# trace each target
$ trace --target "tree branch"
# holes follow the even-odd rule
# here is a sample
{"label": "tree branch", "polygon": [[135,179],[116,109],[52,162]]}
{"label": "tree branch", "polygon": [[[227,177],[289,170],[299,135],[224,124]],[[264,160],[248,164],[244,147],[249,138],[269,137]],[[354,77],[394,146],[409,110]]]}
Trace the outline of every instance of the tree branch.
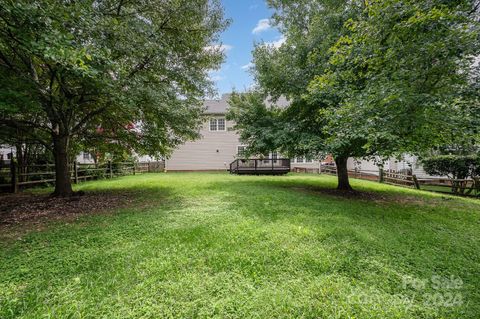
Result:
{"label": "tree branch", "polygon": [[89,113],[82,118],[72,130],[72,134],[76,134],[76,133],[80,132],[84,125],[94,117],[102,113],[107,110],[108,106],[103,106]]}

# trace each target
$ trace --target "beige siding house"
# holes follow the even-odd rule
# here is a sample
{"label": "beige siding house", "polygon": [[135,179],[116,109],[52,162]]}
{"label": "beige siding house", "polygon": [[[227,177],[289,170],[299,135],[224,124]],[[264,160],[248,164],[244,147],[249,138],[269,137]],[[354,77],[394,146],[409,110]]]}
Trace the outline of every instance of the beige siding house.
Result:
{"label": "beige siding house", "polygon": [[[223,95],[221,99],[217,100],[208,100],[204,102],[205,110],[205,121],[200,131],[201,138],[195,141],[188,142],[176,149],[170,157],[165,162],[165,167],[167,171],[212,171],[216,170],[220,171],[229,169],[229,164],[239,157],[245,146],[240,142],[238,133],[233,129],[234,123],[231,121],[227,121],[225,117],[229,106],[227,102],[230,95]],[[319,162],[308,160],[304,158],[298,158],[291,161],[291,167],[319,168]],[[274,154],[269,154],[275,156],[280,157],[280,155]]]}

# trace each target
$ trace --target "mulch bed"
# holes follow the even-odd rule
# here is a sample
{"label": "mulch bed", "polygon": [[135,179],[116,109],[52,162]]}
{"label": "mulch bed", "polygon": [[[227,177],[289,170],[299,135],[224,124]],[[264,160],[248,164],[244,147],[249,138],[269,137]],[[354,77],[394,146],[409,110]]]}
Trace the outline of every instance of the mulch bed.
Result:
{"label": "mulch bed", "polygon": [[0,228],[23,224],[37,224],[46,221],[55,220],[74,219],[80,216],[109,211],[115,208],[126,206],[132,202],[132,198],[126,194],[118,193],[87,193],[81,196],[76,196],[69,198],[52,197],[47,195],[37,195],[25,193],[17,194],[0,195]]}

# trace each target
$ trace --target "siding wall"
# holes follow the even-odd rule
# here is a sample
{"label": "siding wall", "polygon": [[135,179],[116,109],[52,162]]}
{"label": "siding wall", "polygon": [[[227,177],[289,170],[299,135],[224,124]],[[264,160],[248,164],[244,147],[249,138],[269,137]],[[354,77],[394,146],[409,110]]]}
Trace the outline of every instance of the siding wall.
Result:
{"label": "siding wall", "polygon": [[[403,159],[399,161],[393,158],[389,159],[384,165],[384,169],[391,169],[397,171],[410,168],[412,169],[412,174],[417,176],[419,178],[439,178],[442,176],[431,176],[425,172],[422,166],[418,160],[416,156],[405,155]],[[351,158],[349,158],[347,166],[349,170],[354,170],[356,166],[356,168],[362,171],[373,171],[371,173],[376,175],[380,174],[378,172],[379,168],[374,161],[358,160]]]}
{"label": "siding wall", "polygon": [[233,122],[226,120],[226,131],[209,131],[209,119],[212,118],[225,118],[222,116],[211,116],[206,120],[200,132],[202,138],[196,141],[188,142],[177,149],[173,153],[166,161],[166,171],[205,170],[226,170],[234,159],[237,153],[237,146],[241,145],[238,134],[232,130]]}

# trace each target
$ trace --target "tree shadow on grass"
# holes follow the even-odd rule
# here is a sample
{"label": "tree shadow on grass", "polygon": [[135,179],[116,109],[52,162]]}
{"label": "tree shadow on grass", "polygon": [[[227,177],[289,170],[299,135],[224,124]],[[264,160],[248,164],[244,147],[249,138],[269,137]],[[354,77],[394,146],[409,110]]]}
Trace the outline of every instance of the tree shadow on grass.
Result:
{"label": "tree shadow on grass", "polygon": [[48,189],[38,189],[17,194],[6,194],[0,195],[0,237],[9,238],[21,236],[33,230],[45,230],[50,224],[61,223],[69,223],[84,217],[99,215],[117,214],[125,210],[145,211],[154,206],[171,207],[180,203],[178,198],[172,199],[172,188],[156,186],[142,188],[125,186],[111,189],[88,190],[81,195],[67,198],[49,196]]}

